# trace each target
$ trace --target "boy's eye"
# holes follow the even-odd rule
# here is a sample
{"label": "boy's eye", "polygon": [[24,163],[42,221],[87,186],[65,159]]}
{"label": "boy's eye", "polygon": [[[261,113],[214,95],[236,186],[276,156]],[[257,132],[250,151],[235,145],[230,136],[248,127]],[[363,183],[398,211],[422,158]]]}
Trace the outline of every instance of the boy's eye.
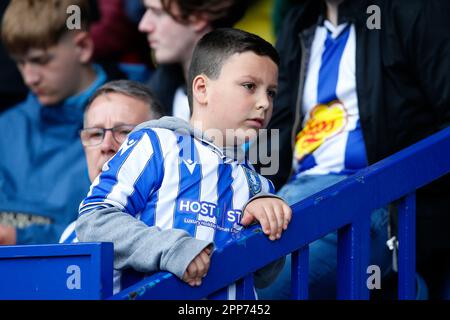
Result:
{"label": "boy's eye", "polygon": [[269,97],[273,98],[271,99],[275,98],[276,94],[276,91],[274,90],[268,90],[268,92],[267,92]]}
{"label": "boy's eye", "polygon": [[255,89],[256,85],[252,83],[245,83],[241,85],[248,90],[252,90]]}

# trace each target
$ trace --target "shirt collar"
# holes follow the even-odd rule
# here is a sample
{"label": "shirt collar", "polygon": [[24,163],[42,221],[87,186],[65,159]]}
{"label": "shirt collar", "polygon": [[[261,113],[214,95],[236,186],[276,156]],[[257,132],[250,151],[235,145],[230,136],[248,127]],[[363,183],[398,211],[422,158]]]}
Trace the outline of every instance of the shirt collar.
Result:
{"label": "shirt collar", "polygon": [[333,39],[337,38],[346,28],[349,24],[350,23],[345,22],[340,24],[336,26],[332,24],[329,20],[324,20],[323,25],[328,31]]}

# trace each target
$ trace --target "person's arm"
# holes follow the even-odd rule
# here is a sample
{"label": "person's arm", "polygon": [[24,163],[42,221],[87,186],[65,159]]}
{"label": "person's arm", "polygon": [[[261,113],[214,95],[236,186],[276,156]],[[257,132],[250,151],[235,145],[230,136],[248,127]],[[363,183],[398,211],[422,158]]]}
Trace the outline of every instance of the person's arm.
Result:
{"label": "person's arm", "polygon": [[[260,223],[263,231],[272,241],[280,238],[283,231],[287,229],[292,217],[292,210],[280,197],[267,193],[268,194],[262,193],[252,198],[251,198],[244,208],[244,212],[241,223],[246,226],[256,221]],[[279,259],[254,272],[255,287],[262,288],[266,287],[273,282],[283,267],[285,262],[285,256]]]}
{"label": "person's arm", "polygon": [[76,225],[76,231],[78,239],[83,242],[114,242],[114,266],[116,270],[130,267],[140,272],[153,272],[162,270],[171,272],[181,279],[191,261],[212,243],[195,239],[184,230],[174,229],[162,230],[155,226],[149,227],[145,223],[114,207],[101,209],[93,210],[80,216]]}
{"label": "person's arm", "polygon": [[114,243],[114,264],[116,269],[130,267],[140,272],[169,271],[182,279],[189,264],[211,243],[193,238],[185,231],[176,229],[162,230],[155,226],[150,227],[135,217],[145,209],[148,197],[158,189],[163,176],[163,162],[162,155],[158,153],[157,138],[156,134],[151,130],[141,131],[131,134],[127,141],[113,158],[107,163],[106,168],[93,184],[87,198],[81,204],[76,229],[78,239],[82,242],[94,242],[101,241]]}
{"label": "person's arm", "polygon": [[287,229],[292,217],[292,211],[289,205],[280,197],[268,194],[257,198],[253,198],[244,208],[243,212],[244,212],[240,223],[245,226],[247,226],[256,221],[260,223],[263,231],[269,238],[271,240],[275,240],[280,238],[283,231]]}

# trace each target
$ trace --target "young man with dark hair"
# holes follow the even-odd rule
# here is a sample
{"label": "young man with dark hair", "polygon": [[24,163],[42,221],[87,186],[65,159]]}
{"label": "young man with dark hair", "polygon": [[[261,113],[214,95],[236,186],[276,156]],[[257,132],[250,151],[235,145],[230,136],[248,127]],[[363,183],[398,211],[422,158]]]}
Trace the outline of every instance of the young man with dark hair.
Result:
{"label": "young man with dark hair", "polygon": [[[189,72],[192,86],[191,95],[193,115],[190,123],[176,117],[167,117],[140,125],[129,137],[118,152],[105,166],[102,173],[92,186],[87,198],[81,204],[76,229],[80,241],[106,241],[114,243],[115,259],[115,268],[123,271],[123,280],[135,271],[150,273],[162,270],[171,272],[192,286],[200,285],[208,269],[213,245],[220,247],[232,239],[242,227],[256,221],[261,223],[263,232],[272,240],[279,239],[291,220],[291,210],[283,200],[273,195],[273,187],[270,181],[257,174],[248,162],[233,151],[243,143],[254,138],[269,121],[272,110],[272,101],[277,89],[278,57],[275,49],[267,42],[257,36],[236,29],[218,29],[204,36],[199,42],[193,54],[193,63]],[[255,286],[266,286],[276,276],[284,259],[269,265],[256,273]],[[216,69],[198,62],[207,55],[216,63]],[[214,298],[233,298],[226,290],[216,294]]]}
{"label": "young man with dark hair", "polygon": [[158,66],[150,81],[149,86],[164,106],[166,114],[173,115],[188,120],[190,116],[186,88],[188,70],[194,48],[201,37],[213,29],[224,27],[231,27],[244,16],[249,1],[224,0],[205,0],[197,1],[189,0],[185,1],[177,0],[143,0],[146,11],[139,24],[139,30],[147,34],[149,46],[153,49],[154,59]]}

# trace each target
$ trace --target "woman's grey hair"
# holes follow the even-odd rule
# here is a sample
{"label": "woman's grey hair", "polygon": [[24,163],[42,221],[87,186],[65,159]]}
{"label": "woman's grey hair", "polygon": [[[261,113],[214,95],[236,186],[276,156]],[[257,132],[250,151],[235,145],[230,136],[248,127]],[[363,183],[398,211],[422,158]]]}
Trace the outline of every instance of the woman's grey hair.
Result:
{"label": "woman's grey hair", "polygon": [[125,95],[136,99],[142,101],[148,105],[151,116],[153,119],[157,119],[164,115],[163,113],[161,105],[150,89],[143,84],[135,81],[129,80],[115,80],[106,83],[95,91],[88,101],[84,114],[85,116],[90,106],[97,97],[110,93],[116,93]]}

